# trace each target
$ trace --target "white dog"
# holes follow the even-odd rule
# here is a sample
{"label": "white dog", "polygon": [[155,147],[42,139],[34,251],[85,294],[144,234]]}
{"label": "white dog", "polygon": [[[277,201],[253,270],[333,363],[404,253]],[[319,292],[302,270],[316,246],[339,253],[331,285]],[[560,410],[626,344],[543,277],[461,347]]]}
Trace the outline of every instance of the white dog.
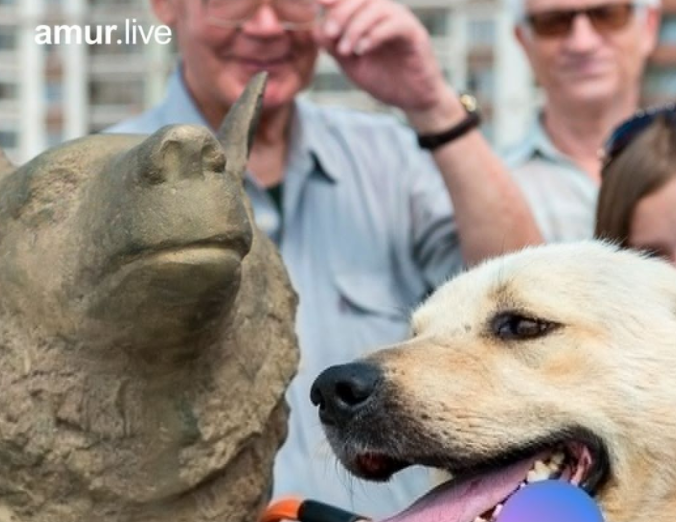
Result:
{"label": "white dog", "polygon": [[360,361],[328,369],[316,380],[311,393],[335,453],[352,474],[382,481],[404,467],[418,463],[450,472],[454,478],[430,493],[392,522],[466,522],[494,520],[506,499],[524,483],[556,477],[580,486],[596,497],[608,522],[673,522],[676,513],[676,270],[666,263],[598,242],[537,247],[490,261],[445,284],[412,315],[412,339]]}

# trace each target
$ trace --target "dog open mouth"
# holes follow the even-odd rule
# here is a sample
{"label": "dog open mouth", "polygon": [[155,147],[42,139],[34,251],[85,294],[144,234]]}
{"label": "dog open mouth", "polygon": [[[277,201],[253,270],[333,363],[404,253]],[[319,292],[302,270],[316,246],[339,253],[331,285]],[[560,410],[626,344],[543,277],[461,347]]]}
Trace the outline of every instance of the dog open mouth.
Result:
{"label": "dog open mouth", "polygon": [[[608,454],[596,438],[593,444],[571,442],[558,444],[547,450],[538,451],[530,457],[523,457],[524,451],[510,452],[510,456],[498,457],[490,461],[453,469],[454,478],[435,488],[398,515],[388,518],[385,522],[495,522],[506,501],[517,491],[530,483],[546,480],[563,480],[583,488],[590,494],[595,494],[608,475]],[[404,462],[381,453],[360,453],[352,463],[357,475],[381,481],[403,468],[423,462]],[[423,464],[441,468],[442,458],[436,464],[427,460]]]}

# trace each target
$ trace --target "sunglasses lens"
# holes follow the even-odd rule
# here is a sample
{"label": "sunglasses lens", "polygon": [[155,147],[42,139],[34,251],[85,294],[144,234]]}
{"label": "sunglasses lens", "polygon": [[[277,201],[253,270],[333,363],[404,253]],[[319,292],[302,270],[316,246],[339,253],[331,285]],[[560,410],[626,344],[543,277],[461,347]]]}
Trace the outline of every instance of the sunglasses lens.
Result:
{"label": "sunglasses lens", "polygon": [[570,32],[575,13],[568,11],[550,11],[546,12],[531,14],[528,18],[528,22],[536,35],[542,37],[559,37],[564,36]]}
{"label": "sunglasses lens", "polygon": [[625,27],[631,19],[634,11],[634,4],[608,4],[577,10],[564,10],[550,11],[530,14],[527,19],[531,27],[537,36],[544,37],[563,37],[568,35],[572,29],[575,18],[579,15],[587,16],[597,32],[605,32],[617,30]]}
{"label": "sunglasses lens", "polygon": [[634,6],[630,4],[610,4],[590,9],[586,11],[595,29],[600,32],[607,32],[621,29],[627,26],[632,17],[634,10]]}

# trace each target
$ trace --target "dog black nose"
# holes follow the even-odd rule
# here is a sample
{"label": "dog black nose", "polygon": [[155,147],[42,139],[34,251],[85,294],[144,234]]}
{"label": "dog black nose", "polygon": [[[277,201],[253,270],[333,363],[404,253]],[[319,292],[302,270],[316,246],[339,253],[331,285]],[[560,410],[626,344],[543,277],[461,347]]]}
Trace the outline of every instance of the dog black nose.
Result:
{"label": "dog black nose", "polygon": [[356,413],[366,406],[373,395],[382,377],[382,372],[376,365],[361,362],[347,364],[330,367],[319,375],[312,385],[310,396],[312,403],[319,407],[319,417],[324,424],[335,425],[350,421]]}

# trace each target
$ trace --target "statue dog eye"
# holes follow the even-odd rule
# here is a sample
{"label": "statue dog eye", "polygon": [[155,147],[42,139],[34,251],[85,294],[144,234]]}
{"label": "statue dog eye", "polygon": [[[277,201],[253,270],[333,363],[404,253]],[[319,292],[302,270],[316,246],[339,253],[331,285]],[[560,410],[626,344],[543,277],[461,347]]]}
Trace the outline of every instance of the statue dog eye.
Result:
{"label": "statue dog eye", "polygon": [[490,330],[492,334],[502,340],[527,340],[545,336],[560,325],[554,322],[526,316],[516,312],[502,312],[493,317],[490,324]]}

